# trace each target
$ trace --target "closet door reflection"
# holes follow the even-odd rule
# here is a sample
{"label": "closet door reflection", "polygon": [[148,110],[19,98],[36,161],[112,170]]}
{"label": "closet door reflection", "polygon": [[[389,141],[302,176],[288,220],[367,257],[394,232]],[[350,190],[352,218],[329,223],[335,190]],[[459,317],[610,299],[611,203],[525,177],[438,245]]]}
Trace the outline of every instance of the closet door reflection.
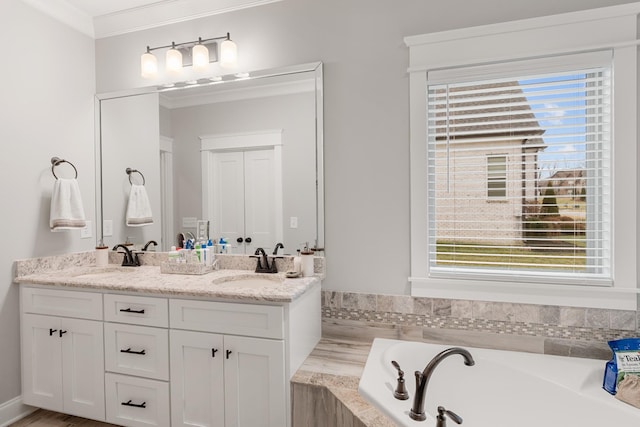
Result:
{"label": "closet door reflection", "polygon": [[[217,239],[224,238],[231,244],[233,253],[253,254],[258,247],[269,249],[282,239],[282,195],[280,145],[275,145],[267,138],[268,145],[256,147],[255,141],[247,147],[230,151],[219,148],[204,154],[205,164],[203,170],[210,169],[209,173],[204,174],[206,181],[202,186],[208,193],[204,198],[210,200],[205,205],[204,217],[210,221],[212,234]],[[227,145],[223,141],[217,140],[218,147]]]}

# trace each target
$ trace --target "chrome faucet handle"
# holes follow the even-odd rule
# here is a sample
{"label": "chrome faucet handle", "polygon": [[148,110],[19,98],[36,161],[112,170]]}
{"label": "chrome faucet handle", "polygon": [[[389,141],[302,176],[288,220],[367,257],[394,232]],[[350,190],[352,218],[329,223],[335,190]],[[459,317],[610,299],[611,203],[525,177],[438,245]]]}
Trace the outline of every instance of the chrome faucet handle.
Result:
{"label": "chrome faucet handle", "polygon": [[395,360],[390,362],[396,369],[398,373],[397,385],[394,394],[394,398],[401,400],[408,400],[409,396],[405,386],[404,373],[401,369],[399,364]]}
{"label": "chrome faucet handle", "polygon": [[453,420],[456,424],[462,424],[463,421],[462,418],[453,412],[444,408],[445,407],[439,406],[437,407],[438,414],[436,418],[436,427],[446,427],[446,416]]}

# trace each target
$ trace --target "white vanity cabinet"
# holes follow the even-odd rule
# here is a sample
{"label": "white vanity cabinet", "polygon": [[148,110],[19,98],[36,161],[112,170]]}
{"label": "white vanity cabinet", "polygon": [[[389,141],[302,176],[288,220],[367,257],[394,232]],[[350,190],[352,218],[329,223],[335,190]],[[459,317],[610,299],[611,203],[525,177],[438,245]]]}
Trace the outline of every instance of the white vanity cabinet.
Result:
{"label": "white vanity cabinet", "polygon": [[[172,426],[220,426],[223,419],[225,427],[257,426],[278,427],[286,426],[288,422],[287,388],[288,378],[285,373],[284,306],[274,306],[180,300],[171,300],[170,304],[171,332],[171,378]],[[224,332],[250,334],[254,336],[243,336],[210,332]],[[192,330],[178,330],[172,328],[187,328]]]}
{"label": "white vanity cabinet", "polygon": [[183,297],[124,295],[97,290],[93,292],[77,291],[23,285],[21,289],[23,398],[26,404],[125,426],[158,426],[291,427],[290,379],[320,339],[321,331],[320,281],[317,281],[292,301],[283,302],[246,299],[242,302],[216,301]]}
{"label": "white vanity cabinet", "polygon": [[98,420],[105,421],[104,370],[104,361],[102,311],[102,295],[94,293],[30,288],[23,288],[21,300],[22,304],[21,322],[22,344],[22,392],[23,402],[30,405]]}

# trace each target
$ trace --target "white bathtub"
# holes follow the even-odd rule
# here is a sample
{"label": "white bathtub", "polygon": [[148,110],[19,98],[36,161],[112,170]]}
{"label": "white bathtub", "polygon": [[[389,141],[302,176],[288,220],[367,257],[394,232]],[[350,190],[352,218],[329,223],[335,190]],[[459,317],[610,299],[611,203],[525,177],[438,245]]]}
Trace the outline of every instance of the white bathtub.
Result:
{"label": "white bathtub", "polygon": [[[606,361],[462,347],[470,351],[475,360],[475,366],[465,366],[461,355],[453,355],[442,361],[433,373],[425,394],[426,421],[415,421],[408,416],[415,391],[415,370],[422,371],[430,360],[441,351],[454,345],[437,345],[375,338],[359,386],[360,394],[400,426],[435,426],[436,407],[443,406],[463,417],[465,427],[625,427],[640,426],[640,410],[617,400],[601,388]],[[406,387],[410,395],[409,400],[400,401],[393,397],[397,375],[391,360],[397,361],[405,373]],[[448,426],[455,426],[454,421],[448,420]]]}

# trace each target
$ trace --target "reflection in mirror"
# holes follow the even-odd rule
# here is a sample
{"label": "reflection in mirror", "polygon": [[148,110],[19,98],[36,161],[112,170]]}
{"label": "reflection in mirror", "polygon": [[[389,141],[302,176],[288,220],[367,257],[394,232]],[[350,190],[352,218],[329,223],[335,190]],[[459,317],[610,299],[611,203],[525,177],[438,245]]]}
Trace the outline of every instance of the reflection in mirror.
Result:
{"label": "reflection in mirror", "polygon": [[[324,232],[322,170],[322,68],[320,62],[281,69],[250,73],[250,78],[224,77],[222,81],[201,80],[199,85],[187,85],[177,88],[145,88],[131,93],[98,95],[100,128],[98,141],[101,196],[97,224],[104,225],[98,234],[110,246],[129,241],[140,247],[150,240],[157,240],[162,251],[178,244],[177,237],[180,233],[197,235],[208,229],[207,237],[218,242],[222,238],[230,244],[232,253],[253,253],[258,246],[270,251],[280,242],[284,243],[286,253],[293,254],[307,242],[311,246],[324,247]],[[144,173],[145,184],[154,223],[139,227],[126,226],[127,207],[132,186],[126,173],[127,167]],[[131,174],[133,184],[141,184],[138,174]]]}

